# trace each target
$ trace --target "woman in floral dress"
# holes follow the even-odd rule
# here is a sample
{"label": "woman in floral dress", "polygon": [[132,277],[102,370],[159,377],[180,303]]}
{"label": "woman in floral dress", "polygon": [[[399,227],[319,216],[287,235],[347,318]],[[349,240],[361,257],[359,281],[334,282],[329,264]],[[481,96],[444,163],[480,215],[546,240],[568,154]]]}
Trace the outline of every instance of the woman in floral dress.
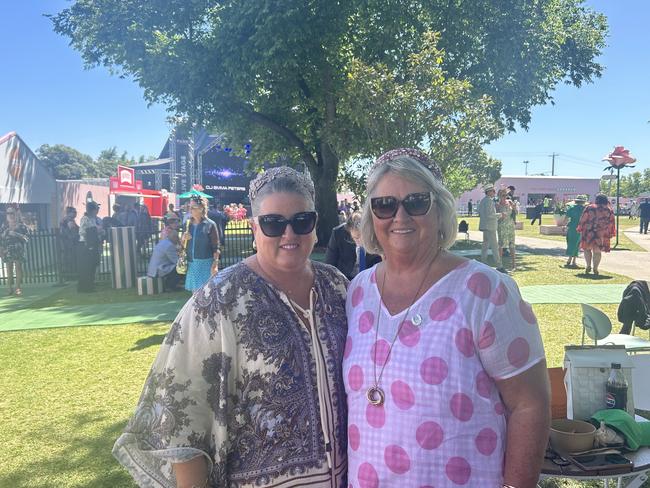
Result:
{"label": "woman in floral dress", "polygon": [[515,221],[512,214],[516,212],[516,208],[512,200],[508,199],[508,191],[505,189],[500,189],[498,193],[498,201],[495,206],[498,216],[497,229],[499,252],[503,257],[503,250],[508,248],[511,259],[511,268],[513,271],[516,267],[515,252]]}
{"label": "woman in floral dress", "polygon": [[[9,295],[22,296],[23,265],[25,261],[25,247],[28,240],[28,228],[20,221],[15,207],[8,207],[6,211],[6,222],[0,228],[0,257],[6,266],[9,288]],[[15,271],[15,291],[14,288],[14,269]]]}
{"label": "woman in floral dress", "polygon": [[584,252],[586,264],[585,274],[589,274],[592,269],[592,258],[593,260],[593,272],[597,277],[599,274],[598,268],[602,257],[602,252],[606,253],[610,252],[610,240],[616,233],[614,213],[610,207],[607,196],[603,194],[598,194],[595,199],[595,203],[588,206],[584,211],[577,226],[577,230],[581,235],[580,247]]}

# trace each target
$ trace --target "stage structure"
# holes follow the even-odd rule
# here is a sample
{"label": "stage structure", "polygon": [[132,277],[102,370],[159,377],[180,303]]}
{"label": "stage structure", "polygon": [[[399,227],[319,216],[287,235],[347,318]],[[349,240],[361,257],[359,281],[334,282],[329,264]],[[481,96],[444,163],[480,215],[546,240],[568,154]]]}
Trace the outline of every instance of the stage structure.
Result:
{"label": "stage structure", "polygon": [[170,192],[182,193],[188,191],[196,184],[203,185],[205,192],[213,196],[217,204],[240,203],[248,204],[247,194],[249,183],[254,175],[249,174],[250,163],[249,158],[252,151],[252,144],[245,144],[240,152],[244,157],[234,155],[235,150],[225,144],[223,136],[209,134],[203,129],[185,133],[176,129],[170,135],[157,160],[131,166],[136,170],[136,177],[143,182],[143,188],[154,190],[169,189]]}

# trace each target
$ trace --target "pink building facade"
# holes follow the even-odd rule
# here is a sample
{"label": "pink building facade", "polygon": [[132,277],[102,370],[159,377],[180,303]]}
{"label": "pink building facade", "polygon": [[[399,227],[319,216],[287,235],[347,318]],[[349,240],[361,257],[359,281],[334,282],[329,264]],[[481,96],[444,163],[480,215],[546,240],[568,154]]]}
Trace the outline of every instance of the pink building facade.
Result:
{"label": "pink building facade", "polygon": [[[520,203],[520,209],[523,213],[527,207],[533,207],[538,200],[543,200],[546,195],[556,203],[573,200],[577,195],[586,194],[592,203],[599,190],[600,178],[569,177],[561,176],[503,176],[493,184],[496,189],[515,186],[514,196]],[[467,210],[467,204],[471,198],[475,209],[478,202],[485,196],[481,185],[473,190],[463,193],[457,200],[457,210],[463,215]]]}

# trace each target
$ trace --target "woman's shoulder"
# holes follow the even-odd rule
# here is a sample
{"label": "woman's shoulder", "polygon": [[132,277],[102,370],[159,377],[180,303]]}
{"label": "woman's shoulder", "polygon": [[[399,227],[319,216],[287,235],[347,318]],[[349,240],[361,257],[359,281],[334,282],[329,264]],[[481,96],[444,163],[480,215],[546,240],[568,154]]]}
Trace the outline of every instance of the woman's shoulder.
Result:
{"label": "woman's shoulder", "polygon": [[380,261],[373,266],[360,272],[351,280],[350,284],[350,288],[354,287],[363,286],[365,287],[371,284],[376,282],[376,274],[379,266],[381,263]]}
{"label": "woman's shoulder", "polygon": [[227,313],[237,307],[241,299],[246,293],[251,277],[252,272],[245,264],[240,262],[224,269],[220,271],[213,277],[200,289],[195,292],[190,300],[194,313],[201,317],[207,317]]}
{"label": "woman's shoulder", "polygon": [[312,265],[317,278],[318,279],[323,281],[326,283],[330,283],[336,286],[342,286],[347,289],[349,283],[348,279],[335,267],[331,265],[318,261],[312,261]]}

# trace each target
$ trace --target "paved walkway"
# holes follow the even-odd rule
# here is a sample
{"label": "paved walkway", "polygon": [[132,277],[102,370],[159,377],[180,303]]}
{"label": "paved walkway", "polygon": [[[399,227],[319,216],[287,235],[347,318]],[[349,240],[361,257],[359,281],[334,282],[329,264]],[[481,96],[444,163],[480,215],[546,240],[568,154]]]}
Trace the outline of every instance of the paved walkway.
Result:
{"label": "paved walkway", "polygon": [[[606,271],[623,275],[635,280],[641,280],[650,281],[650,253],[646,252],[613,250],[609,253],[604,253],[599,269]],[[540,238],[516,236],[517,248],[531,253],[557,256],[564,260],[566,247],[564,242]],[[650,235],[641,235],[633,231],[626,231],[625,235],[634,242],[650,252]],[[482,231],[470,231],[470,239],[482,242]],[[584,261],[581,254],[579,260],[584,267]]]}

